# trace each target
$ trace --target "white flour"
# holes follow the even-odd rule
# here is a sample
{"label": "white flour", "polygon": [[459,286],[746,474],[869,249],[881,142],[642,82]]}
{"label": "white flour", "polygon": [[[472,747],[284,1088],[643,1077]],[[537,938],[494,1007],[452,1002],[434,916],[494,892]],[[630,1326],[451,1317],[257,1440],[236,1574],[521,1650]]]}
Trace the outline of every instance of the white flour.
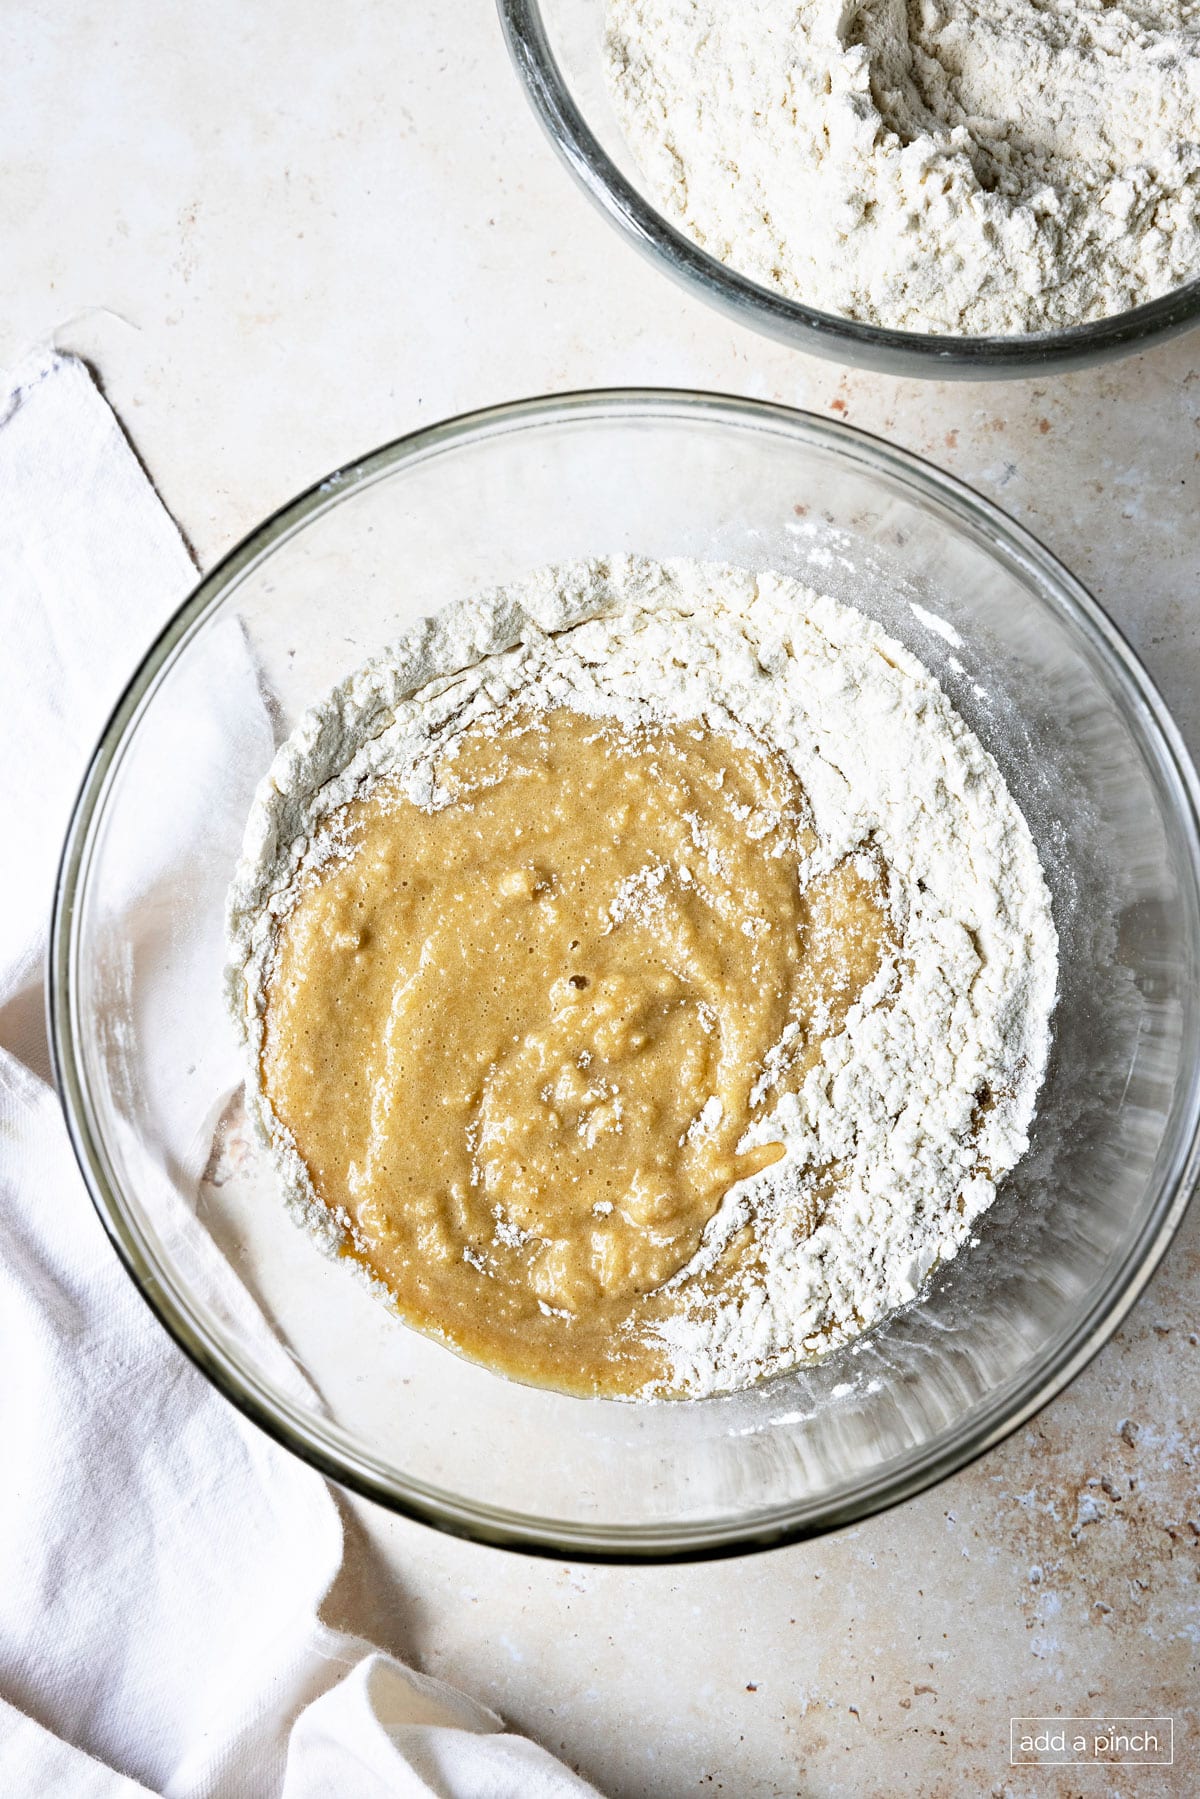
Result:
{"label": "white flour", "polygon": [[823,310],[898,329],[985,334],[1032,332],[1098,319],[1162,294],[1200,274],[1200,6],[1193,0],[980,0],[737,0],[607,0],[606,50],[611,91],[629,144],[664,212],[708,252],[763,285]]}
{"label": "white flour", "polygon": [[[915,1295],[932,1268],[954,1255],[1024,1149],[1047,1056],[1058,946],[1036,848],[996,766],[921,664],[862,614],[777,575],[622,557],[543,570],[518,589],[499,590],[425,621],[312,709],[280,752],[257,797],[229,904],[229,1002],[247,1053],[251,1107],[276,1159],[289,1205],[327,1248],[337,1247],[344,1224],[316,1201],[306,1171],[257,1087],[263,1023],[278,927],[305,877],[333,848],[322,821],[384,773],[400,776],[415,801],[429,803],[434,758],[457,733],[520,694],[522,707],[563,706],[624,720],[700,720],[740,741],[764,741],[788,758],[806,792],[819,844],[800,876],[808,880],[864,846],[881,854],[890,870],[888,904],[902,940],[797,1091],[784,1097],[744,1141],[783,1141],[786,1158],[728,1193],[692,1262],[670,1283],[679,1308],[661,1329],[673,1374],[668,1390],[697,1395],[733,1388],[846,1340]],[[711,1301],[701,1278],[732,1235],[749,1222],[761,1246],[761,1270]],[[831,1164],[840,1174],[827,1203],[818,1192]],[[628,904],[654,904],[652,870],[642,893]],[[712,1128],[705,1107],[692,1128]]]}

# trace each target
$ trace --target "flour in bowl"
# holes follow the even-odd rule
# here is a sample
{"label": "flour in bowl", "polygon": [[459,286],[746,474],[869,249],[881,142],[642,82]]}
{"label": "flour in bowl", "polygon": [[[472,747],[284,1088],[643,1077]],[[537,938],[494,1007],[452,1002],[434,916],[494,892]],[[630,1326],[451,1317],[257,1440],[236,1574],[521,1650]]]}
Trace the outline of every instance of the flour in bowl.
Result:
{"label": "flour in bowl", "polygon": [[622,127],[657,205],[702,248],[751,279],[810,306],[889,328],[933,333],[1012,334],[1063,328],[1119,313],[1196,278],[1200,268],[1200,8],[1191,0],[866,0],[849,6],[828,0],[607,0],[606,54],[610,86]]}
{"label": "flour in bowl", "polygon": [[345,1255],[409,1321],[503,1371],[575,1391],[638,1398],[713,1395],[829,1352],[917,1295],[932,1270],[955,1256],[1024,1150],[1048,1054],[1058,938],[1033,839],[996,766],[921,664],[862,613],[773,573],[624,557],[555,567],[427,620],[314,707],[281,750],[258,795],[230,900],[229,1003],[246,1051],[249,1101],[291,1207],[327,1250]]}

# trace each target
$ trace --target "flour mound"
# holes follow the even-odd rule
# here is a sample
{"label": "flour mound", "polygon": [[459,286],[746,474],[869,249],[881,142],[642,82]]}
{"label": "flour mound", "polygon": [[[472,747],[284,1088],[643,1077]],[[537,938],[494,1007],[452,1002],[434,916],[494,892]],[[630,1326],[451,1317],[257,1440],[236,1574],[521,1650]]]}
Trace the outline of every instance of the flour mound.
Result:
{"label": "flour mound", "polygon": [[[996,765],[922,665],[863,614],[775,573],[624,557],[552,567],[423,622],[316,706],[282,747],[258,794],[229,902],[228,1002],[245,1050],[251,1110],[276,1164],[287,1202],[326,1249],[337,1249],[344,1225],[317,1201],[306,1171],[259,1089],[264,1020],[279,927],[305,875],[323,856],[329,816],[383,776],[400,777],[415,800],[430,791],[435,758],[455,735],[518,698],[523,709],[562,706],[633,723],[694,721],[782,754],[805,790],[822,857],[829,866],[869,845],[886,863],[899,943],[795,1092],[785,1093],[748,1132],[743,1144],[783,1143],[784,1159],[728,1191],[691,1262],[668,1282],[673,1307],[653,1327],[671,1372],[652,1392],[696,1396],[726,1391],[826,1352],[916,1296],[932,1269],[955,1255],[1025,1149],[1047,1057],[1057,974],[1057,936],[1033,838]],[[756,1251],[723,1280],[724,1252],[749,1232]]]}
{"label": "flour mound", "polygon": [[864,0],[854,7],[828,0],[607,0],[606,56],[610,88],[629,145],[663,211],[709,253],[761,284],[816,308],[899,330],[1004,335],[1062,328],[1118,313],[1193,280],[1200,268],[1200,5],[1187,0]]}

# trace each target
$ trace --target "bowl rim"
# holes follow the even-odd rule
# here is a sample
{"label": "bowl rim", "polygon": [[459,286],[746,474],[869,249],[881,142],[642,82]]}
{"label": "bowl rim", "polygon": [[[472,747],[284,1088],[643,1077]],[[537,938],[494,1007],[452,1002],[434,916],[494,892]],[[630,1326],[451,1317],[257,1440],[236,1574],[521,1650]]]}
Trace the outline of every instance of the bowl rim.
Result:
{"label": "bowl rim", "polygon": [[849,425],[767,401],[673,388],[608,388],[529,398],[472,411],[412,431],[332,473],[280,507],[213,566],[169,618],[137,664],[92,753],[72,810],[55,885],[47,974],[47,1016],[53,1068],[71,1146],[100,1220],[133,1283],[166,1332],[227,1400],[275,1440],[338,1484],[401,1515],[480,1543],[557,1559],[621,1564],[687,1562],[771,1549],[839,1529],[903,1502],[964,1468],[1017,1430],[1063,1390],[1118,1328],[1147,1285],[1177,1231],[1200,1175],[1200,1045],[1191,1044],[1192,1081],[1157,1202],[1121,1263],[1104,1279],[1072,1326],[964,1420],[867,1476],[813,1502],[794,1502],[739,1519],[646,1526],[581,1525],[488,1505],[399,1474],[328,1423],[319,1430],[264,1378],[244,1366],[148,1247],[110,1172],[94,1120],[81,1057],[75,1005],[76,930],[96,823],[122,752],[155,688],[195,632],[260,560],[355,490],[433,455],[544,426],[650,416],[781,431],[915,492],[999,557],[1031,571],[1124,691],[1143,751],[1153,754],[1159,778],[1173,798],[1173,823],[1192,883],[1193,911],[1200,911],[1200,779],[1173,719],[1135,653],[1089,592],[1032,533],[983,496],[923,458]]}
{"label": "bowl rim", "polygon": [[609,156],[580,110],[551,46],[540,0],[495,0],[508,52],[533,111],[565,165],[592,202],[640,251],[687,288],[745,325],[824,358],[910,377],[987,379],[1051,374],[1131,354],[1186,331],[1200,321],[1200,277],[1136,307],[1101,319],[1057,330],[1001,336],[942,334],[896,330],[815,309],[764,286],[711,256],[652,205]]}

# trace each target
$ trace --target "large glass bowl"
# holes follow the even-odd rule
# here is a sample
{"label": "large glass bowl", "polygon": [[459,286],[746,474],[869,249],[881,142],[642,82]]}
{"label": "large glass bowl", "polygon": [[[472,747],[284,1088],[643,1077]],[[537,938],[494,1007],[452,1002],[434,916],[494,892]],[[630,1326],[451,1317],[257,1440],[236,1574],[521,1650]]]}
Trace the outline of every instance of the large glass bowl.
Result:
{"label": "large glass bowl", "polygon": [[[504,406],[420,431],[344,469],[279,512],[200,583],[138,668],[91,762],[65,845],[54,923],[50,991],[53,1043],[67,1121],[89,1189],[117,1249],[159,1319],[227,1397],[288,1446],[346,1486],[436,1525],[498,1544],[573,1557],[651,1559],[734,1552],[829,1529],[912,1495],[994,1445],[1066,1384],[1129,1311],[1178,1224],[1197,1170],[1200,906],[1196,775],[1158,696],[1117,632],[1071,575],[1010,519],[933,467],[849,428],[769,405],[698,394],[608,391]],[[1045,864],[1063,947],[1056,1043],[1030,1150],[965,1250],[916,1302],[826,1361],[729,1397],[641,1406],[566,1397],[504,1380],[408,1330],[292,1225],[238,1119],[239,1070],[220,995],[223,900],[252,794],[277,739],[321,691],[427,611],[550,561],[621,550],[783,570],[869,611],[935,670],[1024,806]]]}
{"label": "large glass bowl", "polygon": [[576,179],[605,215],[653,261],[743,325],[760,330],[806,352],[893,374],[941,379],[1041,375],[1109,360],[1186,330],[1200,318],[1200,278],[1137,308],[1070,329],[1008,336],[932,334],[885,329],[805,306],[757,283],[710,256],[659,212],[622,133],[608,90],[603,59],[605,0],[496,0],[510,54],[538,118]]}

